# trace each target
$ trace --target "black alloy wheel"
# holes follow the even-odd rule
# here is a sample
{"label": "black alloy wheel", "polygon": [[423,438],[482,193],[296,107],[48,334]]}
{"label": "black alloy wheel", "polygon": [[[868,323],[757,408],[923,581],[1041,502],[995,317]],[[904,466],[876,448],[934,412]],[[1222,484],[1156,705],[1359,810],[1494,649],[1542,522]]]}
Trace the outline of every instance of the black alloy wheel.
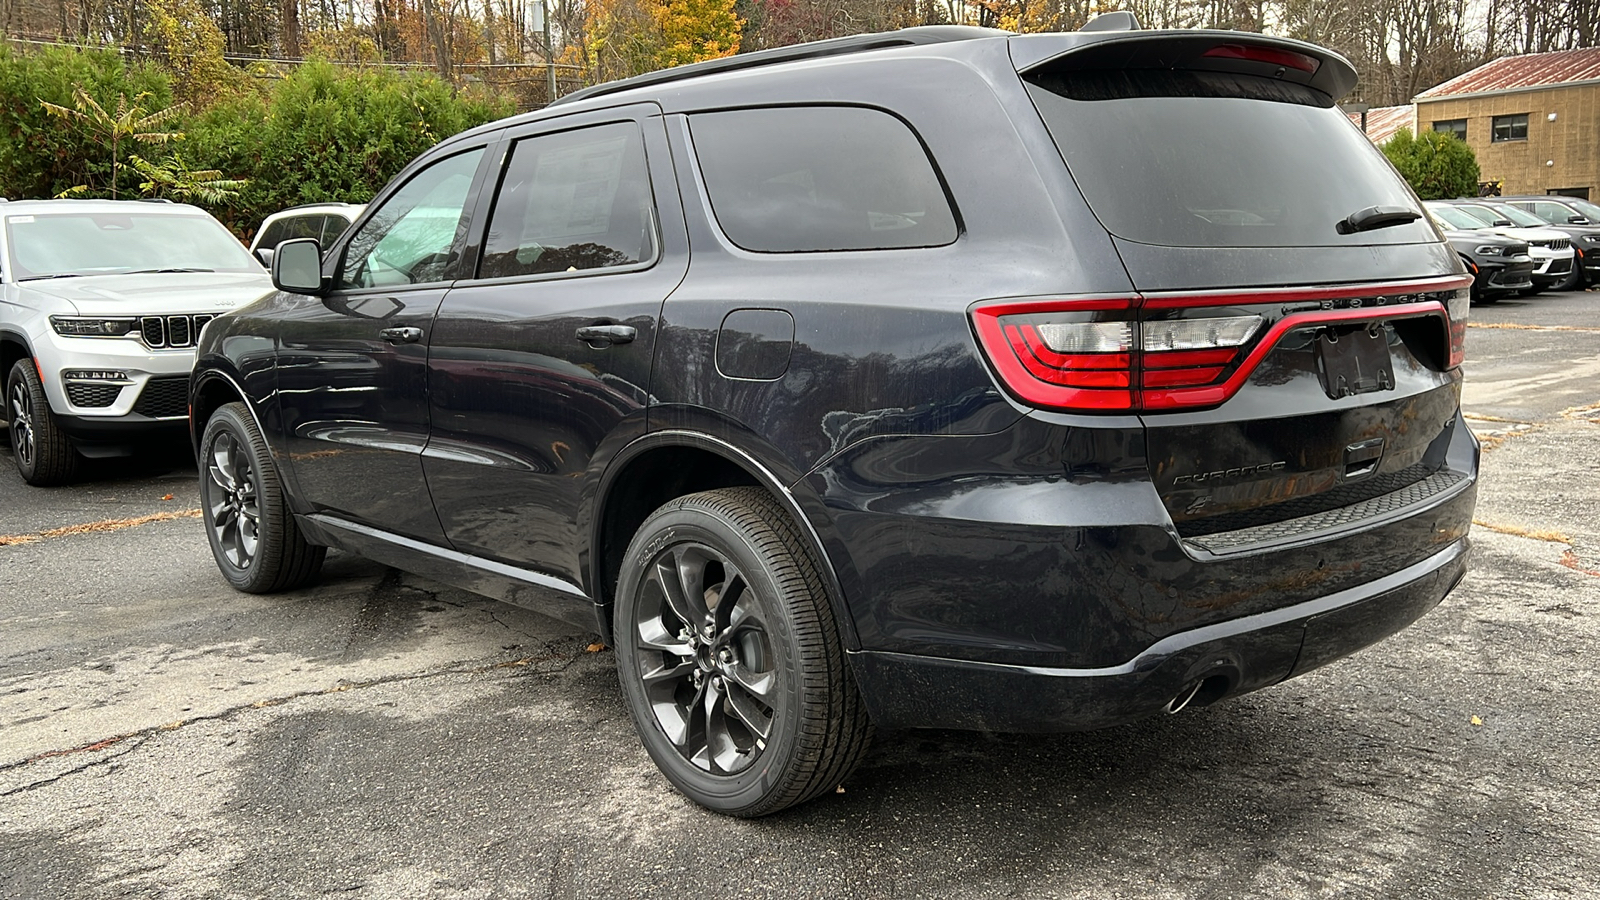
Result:
{"label": "black alloy wheel", "polygon": [[666,776],[691,799],[711,809],[740,817],[765,815],[801,803],[837,786],[857,764],[870,743],[871,727],[847,668],[828,598],[816,565],[784,510],[766,493],[756,488],[731,488],[691,495],[666,504],[648,518],[629,545],[618,587],[615,638],[623,688],[646,749]]}
{"label": "black alloy wheel", "polygon": [[779,691],[767,614],[743,573],[714,547],[697,541],[685,541],[664,549],[648,564],[637,609],[638,621],[632,636],[639,651],[639,674],[657,723],[681,756],[699,769],[716,774],[733,774],[748,768],[764,751],[775,719],[783,714],[785,702]]}
{"label": "black alloy wheel", "polygon": [[68,483],[76,477],[81,458],[67,437],[57,425],[32,359],[24,358],[14,364],[9,374],[6,392],[6,414],[14,457],[19,473],[28,484],[36,486],[54,486]]}
{"label": "black alloy wheel", "polygon": [[218,568],[234,588],[251,593],[268,593],[298,588],[316,579],[327,550],[305,541],[285,500],[278,474],[263,436],[242,403],[230,403],[218,409],[206,423],[200,452],[202,509],[207,535]]}

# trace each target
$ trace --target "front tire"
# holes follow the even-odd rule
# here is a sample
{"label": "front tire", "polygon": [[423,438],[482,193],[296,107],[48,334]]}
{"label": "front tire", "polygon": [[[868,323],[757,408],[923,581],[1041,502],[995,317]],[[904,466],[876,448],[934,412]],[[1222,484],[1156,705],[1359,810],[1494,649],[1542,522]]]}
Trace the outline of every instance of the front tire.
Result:
{"label": "front tire", "polygon": [[76,478],[82,459],[55,420],[32,359],[24,358],[15,363],[9,373],[6,391],[6,410],[14,458],[21,477],[29,484],[35,486],[55,486],[70,483]]}
{"label": "front tire", "polygon": [[295,589],[316,579],[326,554],[326,548],[309,544],[301,533],[286,502],[280,480],[263,435],[242,403],[234,402],[220,407],[207,422],[201,442],[200,471],[202,509],[208,540],[220,572],[233,587],[247,593],[270,593]]}
{"label": "front tire", "polygon": [[872,728],[848,668],[821,574],[784,508],[759,488],[743,487],[702,492],[673,500],[654,512],[634,535],[621,567],[615,615],[617,660],[627,702],[646,749],[666,777],[691,800],[717,812],[746,818],[775,813],[832,790],[857,766],[870,744]]}

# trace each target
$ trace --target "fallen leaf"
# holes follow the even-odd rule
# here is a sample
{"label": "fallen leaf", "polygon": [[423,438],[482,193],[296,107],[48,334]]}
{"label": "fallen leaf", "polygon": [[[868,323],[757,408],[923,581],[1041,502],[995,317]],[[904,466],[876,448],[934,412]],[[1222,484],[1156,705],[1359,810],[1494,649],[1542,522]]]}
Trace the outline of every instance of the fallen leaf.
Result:
{"label": "fallen leaf", "polygon": [[1482,719],[1476,715],[1472,715],[1470,721],[1473,726],[1481,726],[1484,724]]}
{"label": "fallen leaf", "polygon": [[174,499],[174,494],[168,493],[161,497],[161,501],[170,501]]}
{"label": "fallen leaf", "polygon": [[601,642],[596,642],[589,644],[586,648],[586,652],[593,653],[599,652],[606,649],[606,645]]}

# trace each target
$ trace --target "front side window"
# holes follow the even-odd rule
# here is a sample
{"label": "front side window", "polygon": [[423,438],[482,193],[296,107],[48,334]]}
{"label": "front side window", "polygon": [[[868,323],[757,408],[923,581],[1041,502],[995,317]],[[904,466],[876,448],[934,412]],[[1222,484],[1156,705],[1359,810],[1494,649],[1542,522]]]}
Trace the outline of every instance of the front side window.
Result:
{"label": "front side window", "polygon": [[515,143],[490,216],[479,278],[494,278],[572,272],[637,264],[654,259],[656,243],[654,209],[641,134],[635,123],[618,123],[523,139]]}
{"label": "front side window", "polygon": [[131,212],[76,212],[10,216],[6,219],[13,277],[17,280],[172,271],[262,272],[260,265],[245,249],[243,245],[217,221],[209,216]]}
{"label": "front side window", "polygon": [[716,221],[731,241],[743,249],[762,252],[874,250],[940,246],[953,242],[959,234],[954,214],[927,152],[906,124],[887,113],[866,108],[821,106],[738,110],[694,115],[689,124]]}
{"label": "front side window", "polygon": [[343,290],[440,282],[447,277],[466,224],[465,210],[472,180],[484,151],[480,148],[444,159],[422,170],[396,192],[364,223],[348,245],[339,285]]}
{"label": "front side window", "polygon": [[1467,131],[1467,120],[1463,119],[1436,121],[1432,124],[1435,132],[1451,134],[1465,142]]}
{"label": "front side window", "polygon": [[1492,121],[1492,142],[1502,142],[1526,140],[1528,136],[1528,114],[1517,114],[1505,116],[1495,116]]}

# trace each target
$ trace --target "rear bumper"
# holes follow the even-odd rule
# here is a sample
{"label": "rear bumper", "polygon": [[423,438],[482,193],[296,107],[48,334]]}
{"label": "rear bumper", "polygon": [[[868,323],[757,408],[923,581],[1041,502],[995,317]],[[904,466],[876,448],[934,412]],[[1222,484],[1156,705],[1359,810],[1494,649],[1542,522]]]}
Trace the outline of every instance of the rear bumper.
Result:
{"label": "rear bumper", "polygon": [[1468,556],[1468,540],[1463,537],[1427,559],[1366,584],[1298,604],[1173,635],[1158,642],[1122,665],[1095,669],[1053,668],[989,663],[888,652],[862,651],[849,655],[873,720],[882,728],[933,727],[1019,732],[1052,732],[1086,730],[1120,724],[1157,714],[1189,685],[1204,683],[1194,702],[1199,705],[1265,687],[1303,673],[1366,647],[1408,626],[1441,602],[1463,577]]}

